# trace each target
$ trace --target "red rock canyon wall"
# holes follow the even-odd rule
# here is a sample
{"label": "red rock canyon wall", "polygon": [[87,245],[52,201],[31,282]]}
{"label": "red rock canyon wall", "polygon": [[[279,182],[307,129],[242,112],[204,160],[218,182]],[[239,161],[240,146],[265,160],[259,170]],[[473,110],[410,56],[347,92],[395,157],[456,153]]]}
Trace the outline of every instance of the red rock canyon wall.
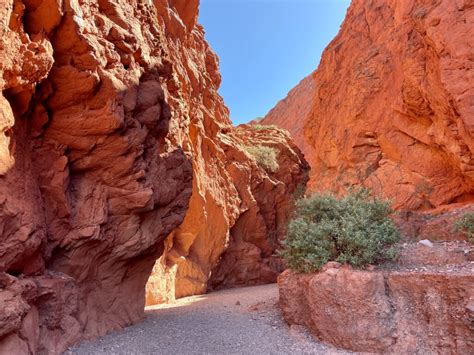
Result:
{"label": "red rock canyon wall", "polygon": [[[474,202],[474,80],[472,40],[474,36],[474,7],[471,1],[379,0],[353,0],[339,33],[324,52],[318,70],[313,73],[314,87],[309,87],[305,80],[298,86],[263,119],[263,124],[276,124],[291,131],[298,144],[303,150],[311,166],[310,187],[313,191],[331,190],[340,193],[355,184],[362,184],[393,201],[395,207],[414,210],[430,208],[454,202]],[[310,109],[301,109],[301,105],[307,105],[307,94],[311,95]]]}
{"label": "red rock canyon wall", "polygon": [[[232,283],[263,282],[276,277],[277,264],[271,261],[271,251],[281,236],[291,205],[290,197],[300,184],[305,184],[307,166],[298,150],[283,131],[267,139],[264,132],[241,133],[232,128],[226,108],[217,92],[220,81],[217,58],[205,41],[202,27],[196,23],[199,1],[163,0],[148,1],[102,0],[5,0],[0,10],[0,232],[0,353],[58,353],[79,339],[97,336],[142,319],[145,298],[145,284],[158,257],[168,269],[159,276],[171,289],[168,294],[181,295],[206,291],[213,269],[219,275],[232,275]],[[251,134],[264,145],[278,147],[281,170],[271,174],[264,171],[243,148]],[[219,259],[229,245],[245,260],[244,266],[228,265],[227,256]],[[249,222],[257,226],[255,234],[247,234]],[[221,284],[217,275],[213,284]]]}
{"label": "red rock canyon wall", "polygon": [[[279,277],[280,305],[288,324],[307,326],[319,340],[354,351],[377,353],[473,353],[472,331],[474,291],[473,247],[452,229],[453,222],[465,213],[474,211],[474,55],[472,44],[474,33],[474,5],[473,1],[455,0],[353,0],[339,34],[324,51],[320,65],[312,75],[313,88],[303,81],[263,119],[262,124],[273,124],[289,129],[311,165],[310,189],[314,191],[332,191],[342,195],[352,185],[365,185],[378,195],[391,199],[395,208],[403,210],[395,218],[404,236],[399,260],[392,265],[372,266],[365,270],[357,270],[331,262],[318,273],[304,275],[286,271]],[[428,239],[435,242],[417,243],[418,239]]]}

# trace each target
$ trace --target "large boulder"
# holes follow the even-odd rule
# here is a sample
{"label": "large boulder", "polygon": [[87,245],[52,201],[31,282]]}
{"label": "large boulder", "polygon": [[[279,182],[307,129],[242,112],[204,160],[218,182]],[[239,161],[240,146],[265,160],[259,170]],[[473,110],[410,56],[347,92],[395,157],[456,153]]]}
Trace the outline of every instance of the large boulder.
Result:
{"label": "large boulder", "polygon": [[[474,315],[474,270],[472,264],[472,247],[460,245],[462,249],[471,249],[470,258],[462,251],[456,252],[443,245],[436,245],[429,261],[416,246],[410,246],[414,251],[405,250],[403,258],[407,266],[389,270],[356,270],[334,263],[327,264],[318,274],[298,274],[286,270],[279,278],[280,305],[285,319],[290,325],[300,325],[308,327],[318,339],[338,347],[358,352],[407,354],[446,353],[468,354],[474,350],[474,341],[472,336]],[[457,260],[446,260],[446,256],[456,255]],[[430,248],[423,245],[419,248]]]}

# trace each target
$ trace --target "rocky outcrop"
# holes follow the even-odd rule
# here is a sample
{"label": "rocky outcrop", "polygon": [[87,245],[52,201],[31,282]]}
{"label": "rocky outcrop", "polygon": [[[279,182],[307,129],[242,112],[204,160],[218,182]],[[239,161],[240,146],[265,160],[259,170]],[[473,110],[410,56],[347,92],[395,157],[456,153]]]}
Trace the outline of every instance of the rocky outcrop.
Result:
{"label": "rocky outcrop", "polygon": [[328,263],[319,274],[295,274],[287,270],[279,277],[280,305],[287,323],[307,326],[318,339],[338,347],[360,352],[381,353],[411,353],[416,354],[435,353],[472,353],[474,346],[472,337],[474,313],[474,270],[472,265],[473,247],[465,244],[451,245],[434,245],[430,259],[415,257],[426,255],[419,249],[429,247],[417,244],[408,246],[402,259],[411,261],[408,267],[388,271],[380,270],[367,271],[355,270],[337,263]]}
{"label": "rocky outcrop", "polygon": [[[161,275],[163,282],[187,294],[205,291],[209,277],[229,243],[230,229],[237,223],[249,211],[255,214],[255,224],[260,232],[250,238],[250,244],[259,248],[262,269],[266,269],[270,253],[262,231],[281,233],[281,220],[262,226],[262,217],[284,218],[291,203],[281,200],[291,195],[299,182],[304,182],[306,167],[299,152],[284,133],[275,134],[266,144],[279,147],[282,168],[292,170],[266,174],[240,146],[249,134],[234,131],[222,100],[216,91],[220,83],[217,58],[205,41],[202,27],[196,23],[199,1],[159,0],[152,2],[116,0],[85,1],[61,0],[7,0],[0,11],[0,202],[0,353],[58,353],[78,340],[97,336],[140,320],[143,315],[146,281],[158,257],[168,260],[177,255],[180,266]],[[255,250],[245,249],[243,254],[242,259],[253,258]],[[267,200],[278,200],[277,208],[269,211]],[[223,266],[219,273],[240,274]],[[247,187],[242,177],[255,184]],[[259,281],[268,280],[263,270]]]}
{"label": "rocky outcrop", "polygon": [[307,166],[301,153],[285,131],[273,128],[263,129],[252,126],[239,126],[234,133],[234,137],[244,143],[244,152],[248,155],[245,145],[270,147],[277,152],[278,169],[274,171],[260,168],[252,159],[244,165],[245,161],[234,148],[235,144],[230,145],[227,154],[229,161],[236,161],[240,163],[231,165],[229,171],[242,199],[241,212],[236,222],[230,230],[230,239],[228,247],[220,259],[212,274],[209,286],[214,289],[219,288],[276,282],[278,274],[284,270],[284,264],[276,254],[286,234],[288,222],[293,211],[293,202],[305,192],[308,177]]}
{"label": "rocky outcrop", "polygon": [[304,137],[297,132],[294,136],[311,165],[310,188],[315,191],[331,190],[341,194],[354,184],[362,184],[393,201],[394,207],[413,210],[430,208],[454,202],[473,202],[474,180],[474,117],[473,52],[470,39],[474,36],[473,9],[472,2],[446,0],[431,2],[416,0],[401,1],[391,0],[353,0],[339,33],[324,52],[318,69],[313,75],[314,84],[309,115],[298,107],[305,99],[306,86],[301,84],[263,120],[264,124],[276,124],[288,129],[304,126]]}

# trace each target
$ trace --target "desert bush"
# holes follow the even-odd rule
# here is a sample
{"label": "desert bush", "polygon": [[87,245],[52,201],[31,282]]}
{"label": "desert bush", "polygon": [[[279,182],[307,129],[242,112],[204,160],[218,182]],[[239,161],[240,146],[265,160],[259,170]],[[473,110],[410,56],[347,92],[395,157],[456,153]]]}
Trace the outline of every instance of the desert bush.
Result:
{"label": "desert bush", "polygon": [[259,166],[270,172],[275,172],[278,170],[279,166],[277,158],[278,156],[278,151],[274,148],[261,145],[251,146],[248,145],[243,147],[255,160]]}
{"label": "desert bush", "polygon": [[290,221],[287,236],[283,243],[282,255],[287,261],[290,268],[300,272],[309,272],[318,271],[327,261],[335,261],[352,265],[358,267],[395,259],[397,255],[395,244],[401,238],[393,222],[389,217],[392,212],[389,202],[373,198],[367,190],[353,191],[341,199],[329,194],[324,195],[318,194],[302,199],[297,202],[295,217]]}
{"label": "desert bush", "polygon": [[474,242],[474,212],[467,212],[462,216],[455,221],[454,226],[454,230],[463,234],[468,238],[470,242]]}

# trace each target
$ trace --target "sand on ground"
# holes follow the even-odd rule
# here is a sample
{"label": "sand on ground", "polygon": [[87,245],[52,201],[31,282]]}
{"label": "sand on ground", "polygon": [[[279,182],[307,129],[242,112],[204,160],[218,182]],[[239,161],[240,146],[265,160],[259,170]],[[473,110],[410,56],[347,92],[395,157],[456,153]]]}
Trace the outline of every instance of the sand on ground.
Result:
{"label": "sand on ground", "polygon": [[347,353],[319,343],[301,327],[289,327],[283,320],[277,306],[278,294],[277,284],[224,290],[200,296],[194,296],[181,299],[172,304],[148,307],[144,321],[117,332],[113,332],[98,340],[85,342],[74,348],[68,350],[66,354],[174,354],[334,354],[343,354]]}

